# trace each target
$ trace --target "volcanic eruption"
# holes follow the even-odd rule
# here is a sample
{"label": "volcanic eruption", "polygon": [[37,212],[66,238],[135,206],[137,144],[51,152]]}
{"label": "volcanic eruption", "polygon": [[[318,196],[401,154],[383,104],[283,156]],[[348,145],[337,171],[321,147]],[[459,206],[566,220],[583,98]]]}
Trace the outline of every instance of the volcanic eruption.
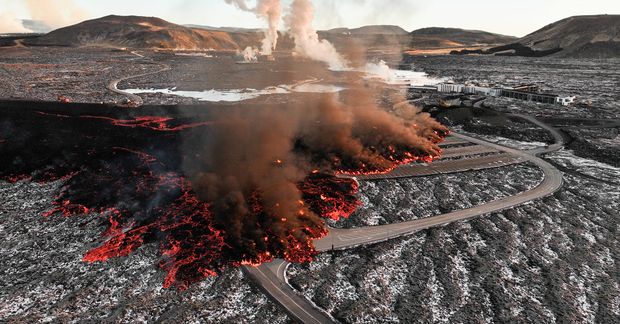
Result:
{"label": "volcanic eruption", "polygon": [[[257,265],[280,257],[292,262],[310,262],[316,254],[313,241],[327,234],[326,219],[348,218],[359,205],[356,181],[347,175],[388,172],[399,165],[419,161],[429,162],[442,154],[438,144],[448,133],[447,129],[414,106],[405,103],[389,109],[376,104],[382,86],[369,84],[354,72],[345,72],[354,76],[342,93],[305,94],[303,100],[265,104],[253,103],[204,108],[199,114],[195,109],[182,110],[178,107],[136,110],[74,108],[60,113],[53,108],[14,109],[1,120],[0,140],[0,178],[14,182],[27,176],[36,181],[63,180],[63,186],[47,216],[58,214],[69,216],[93,213],[102,215],[104,244],[85,253],[84,262],[97,262],[128,255],[146,243],[159,243],[162,257],[159,265],[168,273],[163,286],[183,288],[207,276],[216,275],[229,266]],[[312,46],[327,46],[312,34],[311,29],[298,28],[301,39],[297,50],[313,59]],[[292,16],[309,11],[306,0],[294,0]],[[334,67],[325,56],[313,57]]]}

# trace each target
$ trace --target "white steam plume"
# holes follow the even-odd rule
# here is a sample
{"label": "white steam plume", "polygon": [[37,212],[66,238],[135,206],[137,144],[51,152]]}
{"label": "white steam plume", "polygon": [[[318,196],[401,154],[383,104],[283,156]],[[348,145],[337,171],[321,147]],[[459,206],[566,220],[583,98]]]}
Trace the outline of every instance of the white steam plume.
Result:
{"label": "white steam plume", "polygon": [[262,55],[271,55],[277,46],[278,36],[278,30],[280,22],[281,14],[281,5],[280,0],[260,0],[257,4],[256,11],[257,15],[266,19],[267,19],[269,28],[265,33],[265,38],[262,44]]}
{"label": "white steam plume", "polygon": [[347,69],[347,62],[337,51],[333,45],[326,40],[320,40],[316,31],[312,25],[314,17],[314,9],[310,0],[293,0],[289,12],[284,18],[286,26],[294,38],[296,47],[295,51],[301,55],[319,61],[327,63],[332,70],[342,70]]}
{"label": "white steam plume", "polygon": [[278,39],[278,31],[281,15],[281,4],[280,0],[258,0],[255,8],[250,8],[245,0],[225,0],[226,3],[231,4],[242,10],[255,13],[259,18],[267,20],[268,28],[265,32],[265,37],[262,43],[261,54],[266,55],[271,55],[276,48]]}
{"label": "white steam plume", "polygon": [[[284,19],[287,28],[293,37],[295,42],[295,50],[297,54],[319,61],[327,63],[332,70],[342,70],[347,69],[348,63],[337,51],[333,45],[326,40],[320,40],[318,35],[312,24],[314,17],[314,9],[311,0],[293,0],[289,11]],[[232,4],[242,10],[253,12],[258,16],[268,20],[269,26],[262,48],[262,54],[269,55],[276,48],[278,37],[277,31],[279,26],[281,11],[281,0],[258,0],[256,8],[250,8],[247,4],[246,0],[225,0],[227,3]]]}
{"label": "white steam plume", "polygon": [[246,49],[240,54],[242,55],[245,62],[247,63],[251,63],[259,61],[257,56],[259,53],[260,52],[256,49],[252,47],[246,47]]}

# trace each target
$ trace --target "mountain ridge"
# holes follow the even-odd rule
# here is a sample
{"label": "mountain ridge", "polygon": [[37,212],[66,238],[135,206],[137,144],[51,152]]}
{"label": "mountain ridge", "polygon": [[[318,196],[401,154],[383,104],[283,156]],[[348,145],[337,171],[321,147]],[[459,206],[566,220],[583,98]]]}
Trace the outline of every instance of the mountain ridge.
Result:
{"label": "mountain ridge", "polygon": [[[262,30],[226,27],[215,27],[196,25],[178,25],[156,17],[108,15],[104,17],[88,20],[69,26],[54,30],[40,37],[29,39],[24,44],[34,46],[93,46],[193,50],[213,49],[218,50],[239,50],[249,46],[259,46],[263,35]],[[480,31],[471,31],[456,29],[436,29],[434,35],[418,35],[415,31],[411,33],[398,26],[392,25],[369,25],[356,28],[338,28],[319,32],[320,36],[332,42],[338,47],[345,47],[351,44],[359,45],[369,49],[396,48],[406,49],[411,46],[426,48],[449,47],[482,43],[493,45],[498,44],[498,40],[509,37]],[[281,33],[281,50],[288,50],[294,47],[293,42],[286,33]]]}
{"label": "mountain ridge", "polygon": [[514,42],[485,50],[461,51],[452,54],[482,54],[504,56],[519,56],[542,57],[548,56],[572,58],[609,58],[620,57],[620,15],[585,15],[565,18],[550,24],[523,37]]}

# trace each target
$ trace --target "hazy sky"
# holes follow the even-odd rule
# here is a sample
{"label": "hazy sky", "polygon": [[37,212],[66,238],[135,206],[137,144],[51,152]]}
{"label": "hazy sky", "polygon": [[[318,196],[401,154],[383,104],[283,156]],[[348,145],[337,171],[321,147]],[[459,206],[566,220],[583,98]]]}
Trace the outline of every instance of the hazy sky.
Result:
{"label": "hazy sky", "polygon": [[[433,26],[475,29],[516,36],[523,36],[552,22],[572,15],[595,14],[620,14],[620,0],[530,0],[508,1],[486,0],[445,0],[441,1],[419,0],[314,0],[316,11],[316,19],[315,26],[319,29],[324,29],[344,26],[355,27],[371,24],[390,24],[399,25],[409,31],[419,28]],[[191,23],[215,26],[263,27],[264,23],[249,13],[242,12],[220,0],[44,0],[0,0],[0,18],[4,11],[17,18],[29,18],[31,15],[26,8],[26,2],[59,3],[56,14],[52,9],[45,10],[51,14],[64,15],[67,22],[84,18],[93,18],[111,14],[157,16],[176,23],[185,24]],[[71,7],[79,13],[70,17],[62,12],[64,7]],[[292,0],[283,0],[285,5]],[[69,5],[73,1],[75,6]]]}

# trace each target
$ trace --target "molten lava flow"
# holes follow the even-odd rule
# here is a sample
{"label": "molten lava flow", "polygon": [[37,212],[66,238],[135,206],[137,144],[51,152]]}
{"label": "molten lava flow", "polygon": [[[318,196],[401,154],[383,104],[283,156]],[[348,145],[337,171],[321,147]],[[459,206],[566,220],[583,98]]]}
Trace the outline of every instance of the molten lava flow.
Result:
{"label": "molten lava flow", "polygon": [[311,262],[317,253],[312,242],[328,234],[325,219],[337,220],[351,216],[360,204],[357,197],[358,183],[353,179],[337,176],[389,172],[400,165],[419,161],[430,162],[441,152],[436,144],[448,134],[437,122],[420,120],[415,123],[395,117],[363,103],[349,107],[330,99],[305,107],[286,107],[282,110],[261,108],[254,111],[243,106],[237,111],[232,108],[204,115],[207,121],[195,118],[184,124],[174,117],[127,117],[125,111],[114,117],[94,116],[73,111],[68,115],[37,111],[25,117],[17,113],[10,129],[23,129],[22,133],[9,134],[0,146],[0,178],[13,182],[22,180],[47,181],[62,179],[63,185],[51,208],[43,216],[97,214],[103,226],[101,244],[83,255],[84,262],[101,262],[114,258],[127,256],[146,244],[157,244],[162,255],[158,265],[167,272],[163,286],[183,289],[207,276],[217,275],[226,268],[244,265],[257,265],[280,258],[293,262]]}
{"label": "molten lava flow", "polygon": [[157,131],[175,132],[183,130],[213,124],[210,122],[205,122],[184,124],[177,126],[172,126],[168,125],[175,119],[169,117],[153,116],[145,116],[137,117],[134,119],[116,119],[108,117],[87,115],[84,115],[79,118],[109,120],[114,126],[137,128],[145,128]]}
{"label": "molten lava flow", "polygon": [[357,182],[352,179],[345,179],[318,173],[311,173],[304,182],[300,183],[299,187],[303,194],[303,199],[309,206],[310,210],[325,218],[329,218],[333,220],[338,220],[342,218],[348,218],[356,210],[360,203],[356,196],[359,188]]}
{"label": "molten lava flow", "polygon": [[[118,119],[104,116],[82,115],[76,118],[103,120],[110,121],[115,126],[137,128],[144,128],[157,131],[168,132],[175,132],[198,127],[211,125],[213,122],[201,122],[182,124],[175,126],[169,125],[176,120],[174,118],[159,116],[140,116],[133,119]],[[38,114],[45,116],[49,116],[61,118],[75,118],[72,116],[64,114],[42,112],[40,110]]]}

